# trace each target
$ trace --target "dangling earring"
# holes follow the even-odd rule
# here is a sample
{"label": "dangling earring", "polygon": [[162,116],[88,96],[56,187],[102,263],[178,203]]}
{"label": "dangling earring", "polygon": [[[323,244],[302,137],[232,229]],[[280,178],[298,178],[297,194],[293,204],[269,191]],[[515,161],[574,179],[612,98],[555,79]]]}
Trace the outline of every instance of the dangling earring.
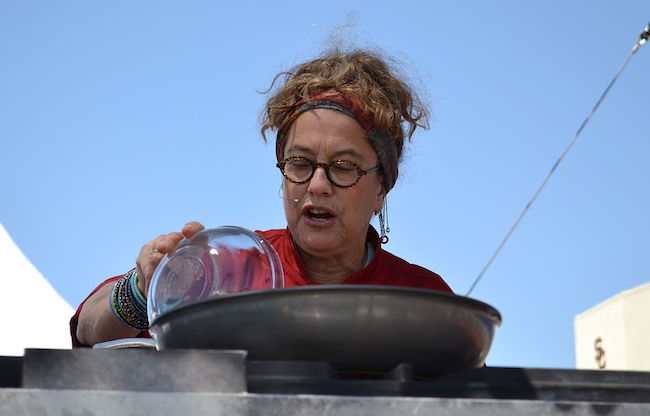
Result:
{"label": "dangling earring", "polygon": [[387,198],[386,196],[382,207],[378,214],[379,219],[380,231],[380,244],[387,244],[389,240],[388,233],[390,233],[390,227],[388,223],[387,199]]}

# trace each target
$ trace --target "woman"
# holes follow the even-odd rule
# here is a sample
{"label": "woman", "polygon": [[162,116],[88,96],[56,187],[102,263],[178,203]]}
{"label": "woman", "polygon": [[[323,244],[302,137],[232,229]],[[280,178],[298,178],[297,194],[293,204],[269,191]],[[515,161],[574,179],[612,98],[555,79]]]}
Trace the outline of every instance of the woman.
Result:
{"label": "woman", "polygon": [[[288,228],[280,230],[258,231],[277,251],[283,266],[286,287],[313,284],[373,284],[406,286],[452,292],[446,283],[435,273],[407,262],[382,249],[381,244],[388,241],[384,222],[385,198],[396,182],[405,136],[410,139],[417,127],[426,127],[427,110],[410,87],[398,78],[380,56],[366,51],[341,52],[335,51],[309,62],[299,65],[285,75],[283,83],[266,104],[262,128],[263,137],[268,130],[277,131],[276,144],[277,166],[283,174],[284,209]],[[153,272],[160,260],[184,238],[190,238],[204,227],[192,221],[180,231],[159,236],[142,247],[137,258],[135,269],[123,276],[116,276],[105,281],[81,304],[71,322],[73,346],[86,346],[112,339],[146,335],[147,322],[142,307]],[[381,236],[369,225],[373,215],[379,215]]]}

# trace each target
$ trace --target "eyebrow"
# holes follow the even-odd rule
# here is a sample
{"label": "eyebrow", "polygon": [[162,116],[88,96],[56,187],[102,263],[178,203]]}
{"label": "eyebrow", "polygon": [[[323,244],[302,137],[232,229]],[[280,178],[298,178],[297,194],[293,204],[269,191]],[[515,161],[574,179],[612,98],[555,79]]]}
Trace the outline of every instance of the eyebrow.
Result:
{"label": "eyebrow", "polygon": [[[342,149],[337,151],[331,155],[331,159],[336,159],[342,156],[347,155],[352,157],[358,160],[363,160],[362,155],[358,152],[351,148]],[[288,153],[290,154],[294,152],[302,153],[314,156],[314,152],[310,149],[299,145],[295,145],[288,149]]]}

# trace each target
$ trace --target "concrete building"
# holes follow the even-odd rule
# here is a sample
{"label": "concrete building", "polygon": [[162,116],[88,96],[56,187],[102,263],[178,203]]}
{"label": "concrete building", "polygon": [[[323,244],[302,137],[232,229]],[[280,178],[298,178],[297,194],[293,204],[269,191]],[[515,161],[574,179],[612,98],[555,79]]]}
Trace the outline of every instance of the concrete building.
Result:
{"label": "concrete building", "polygon": [[576,316],[575,321],[575,336],[576,368],[583,369],[632,370],[650,371],[650,282],[640,286],[620,293]]}
{"label": "concrete building", "polygon": [[0,289],[3,294],[0,304],[0,355],[23,355],[24,348],[71,348],[71,343],[69,335],[68,322],[73,313],[73,309],[59,294],[31,263],[16,245],[1,223],[0,226]]}

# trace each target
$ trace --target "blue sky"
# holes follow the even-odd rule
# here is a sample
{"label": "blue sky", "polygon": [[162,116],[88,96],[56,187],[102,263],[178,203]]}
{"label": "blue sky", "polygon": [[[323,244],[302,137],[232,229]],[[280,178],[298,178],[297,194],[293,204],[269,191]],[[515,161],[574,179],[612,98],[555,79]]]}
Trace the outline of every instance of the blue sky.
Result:
{"label": "blue sky", "polygon": [[[457,292],[465,292],[628,53],[641,29],[650,19],[648,1],[494,2],[379,2],[351,1],[319,2],[148,2],[45,2],[3,1],[0,21],[0,220],[29,258],[71,304],[78,304],[101,279],[130,269],[141,245],[158,234],[176,230],[191,219],[212,226],[234,224],[258,230],[285,226],[272,144],[263,144],[257,120],[266,96],[261,94],[276,73],[320,53],[334,40],[355,46],[378,48],[397,60],[433,109],[431,129],[417,134],[405,154],[399,181],[390,198],[391,241],[388,250],[440,273]],[[574,367],[573,316],[620,291],[650,281],[650,189],[650,128],[648,114],[650,51],[641,49],[538,201],[472,296],[499,308],[505,321],[498,331],[489,361],[493,366]]]}

